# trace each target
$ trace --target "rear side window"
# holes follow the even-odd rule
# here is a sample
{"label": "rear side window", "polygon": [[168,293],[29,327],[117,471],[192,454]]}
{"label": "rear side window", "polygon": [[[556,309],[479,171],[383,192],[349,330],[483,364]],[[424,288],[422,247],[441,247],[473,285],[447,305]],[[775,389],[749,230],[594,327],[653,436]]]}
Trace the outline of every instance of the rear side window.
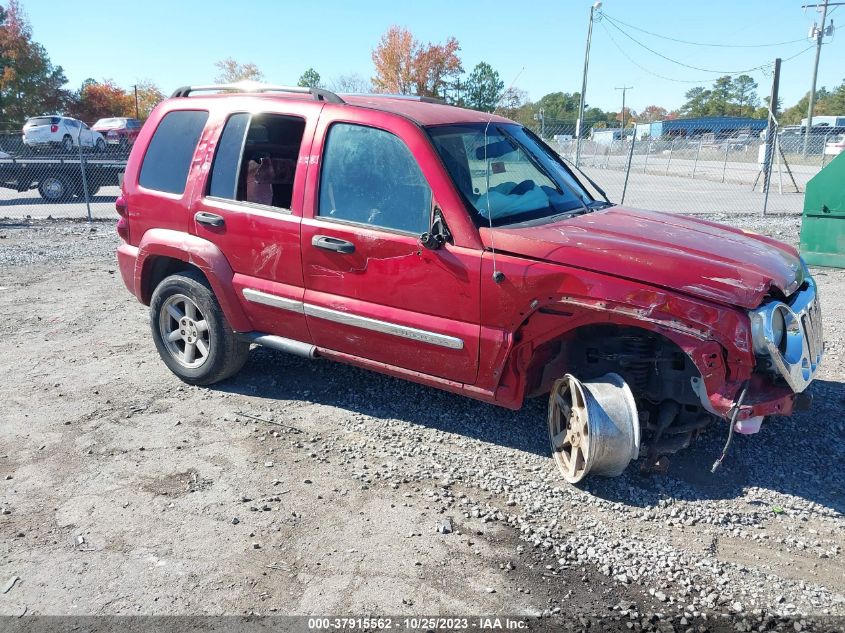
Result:
{"label": "rear side window", "polygon": [[275,114],[255,114],[239,113],[231,116],[225,126],[219,142],[212,169],[208,192],[210,196],[287,210],[291,209],[293,185],[305,126],[304,118]]}
{"label": "rear side window", "polygon": [[208,117],[208,111],[174,111],[165,115],[159,124],[148,146],[140,172],[139,184],[148,189],[181,195],[185,188],[190,165],[200,137]]}
{"label": "rear side window", "polygon": [[213,165],[209,190],[209,196],[235,200],[237,191],[238,171],[245,133],[249,122],[250,115],[246,113],[239,113],[231,116],[227,122],[220,140]]}

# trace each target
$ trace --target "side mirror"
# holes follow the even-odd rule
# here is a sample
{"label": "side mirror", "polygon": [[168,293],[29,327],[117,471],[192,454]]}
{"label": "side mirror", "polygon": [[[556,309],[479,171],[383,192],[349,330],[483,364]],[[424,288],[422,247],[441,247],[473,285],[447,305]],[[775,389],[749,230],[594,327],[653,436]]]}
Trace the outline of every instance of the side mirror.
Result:
{"label": "side mirror", "polygon": [[436,250],[442,247],[446,243],[451,241],[452,237],[446,225],[439,208],[435,207],[433,217],[432,225],[430,230],[421,234],[419,241],[422,246],[430,250]]}
{"label": "side mirror", "polygon": [[422,246],[430,250],[435,250],[439,249],[443,245],[439,238],[434,234],[430,232],[425,232],[420,235],[419,241]]}

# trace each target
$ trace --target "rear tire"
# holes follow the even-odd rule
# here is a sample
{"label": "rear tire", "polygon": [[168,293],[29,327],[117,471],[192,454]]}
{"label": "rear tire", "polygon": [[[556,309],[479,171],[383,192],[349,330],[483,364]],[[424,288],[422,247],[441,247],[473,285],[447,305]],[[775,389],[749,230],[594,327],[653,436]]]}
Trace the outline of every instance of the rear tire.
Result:
{"label": "rear tire", "polygon": [[66,177],[61,175],[53,175],[45,177],[39,184],[38,189],[39,193],[43,199],[49,202],[63,202],[69,200],[73,194],[72,186]]}
{"label": "rear tire", "polygon": [[170,370],[186,383],[194,385],[209,385],[226,379],[237,373],[248,359],[249,343],[240,340],[229,324],[208,282],[200,273],[193,271],[184,271],[165,278],[155,289],[150,306],[150,323],[154,341],[161,358]]}
{"label": "rear tire", "polygon": [[62,140],[61,146],[62,150],[66,153],[71,153],[74,148],[73,138],[69,135],[65,135]]}
{"label": "rear tire", "polygon": [[106,144],[104,140],[102,139],[98,139],[95,146],[95,151],[98,153],[104,153],[106,150]]}

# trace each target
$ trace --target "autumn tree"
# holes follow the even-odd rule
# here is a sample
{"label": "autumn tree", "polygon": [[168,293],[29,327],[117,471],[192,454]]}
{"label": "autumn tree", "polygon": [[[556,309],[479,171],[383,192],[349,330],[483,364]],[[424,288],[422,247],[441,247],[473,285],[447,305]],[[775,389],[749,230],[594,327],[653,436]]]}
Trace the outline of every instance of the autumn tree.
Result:
{"label": "autumn tree", "polygon": [[624,121],[624,127],[629,127],[634,126],[639,119],[638,113],[627,106],[622,110],[618,111],[615,115],[615,119],[619,124],[621,128]]}
{"label": "autumn tree", "polygon": [[241,81],[263,81],[264,75],[254,63],[245,63],[241,64],[231,57],[215,62],[215,66],[218,70],[218,74],[214,80],[219,83],[233,83]]}
{"label": "autumn tree", "polygon": [[463,73],[462,63],[458,55],[460,48],[457,38],[451,37],[443,44],[429,44],[419,47],[414,58],[416,89],[417,95],[440,98],[444,96],[446,87]]}
{"label": "autumn tree", "polygon": [[321,75],[313,68],[308,68],[300,77],[297,83],[299,87],[317,88],[321,87]]}
{"label": "autumn tree", "polygon": [[667,109],[657,105],[648,105],[639,114],[637,119],[639,122],[648,123],[663,120],[667,117],[668,112]]}
{"label": "autumn tree", "polygon": [[135,87],[137,91],[138,117],[142,120],[146,120],[155,106],[165,98],[165,96],[154,82],[148,79],[138,81]]}
{"label": "autumn tree", "polygon": [[134,116],[134,99],[124,90],[118,86],[110,78],[101,82],[86,80],[67,109],[67,113],[73,117],[91,124],[101,118],[128,116]]}
{"label": "autumn tree", "polygon": [[463,86],[463,102],[467,107],[486,112],[493,112],[497,106],[499,98],[504,88],[504,83],[500,78],[498,73],[487,62],[480,62],[473,69]]}
{"label": "autumn tree", "polygon": [[0,7],[0,77],[0,119],[6,122],[21,122],[29,116],[61,112],[71,95],[64,87],[67,81],[61,66],[53,66],[43,46],[32,40],[31,25],[17,0],[10,0],[5,10]]}
{"label": "autumn tree", "polygon": [[458,41],[453,37],[448,38],[444,44],[436,44],[430,43],[423,45],[417,41],[409,30],[396,26],[391,26],[383,36],[371,55],[377,73],[372,81],[376,90],[380,92],[403,94],[417,94],[421,96],[443,97],[447,86],[464,71],[458,54],[460,47]]}
{"label": "autumn tree", "polygon": [[372,60],[374,64],[376,73],[372,80],[373,85],[378,92],[383,92],[399,94],[411,94],[415,87],[415,76],[414,59],[419,45],[409,30],[396,26],[391,26],[381,39],[378,45],[372,54]]}

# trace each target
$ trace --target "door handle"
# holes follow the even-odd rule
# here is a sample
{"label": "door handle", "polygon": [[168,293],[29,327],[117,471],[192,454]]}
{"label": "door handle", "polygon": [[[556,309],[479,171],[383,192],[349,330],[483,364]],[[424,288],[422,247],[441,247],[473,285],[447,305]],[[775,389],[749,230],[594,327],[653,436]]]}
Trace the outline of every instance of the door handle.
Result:
{"label": "door handle", "polygon": [[312,245],[317,248],[347,254],[352,254],[355,250],[355,245],[348,241],[328,236],[318,235],[314,235],[312,238]]}
{"label": "door handle", "polygon": [[205,212],[199,212],[194,215],[196,222],[214,227],[221,227],[225,225],[225,219],[221,216],[213,213]]}

